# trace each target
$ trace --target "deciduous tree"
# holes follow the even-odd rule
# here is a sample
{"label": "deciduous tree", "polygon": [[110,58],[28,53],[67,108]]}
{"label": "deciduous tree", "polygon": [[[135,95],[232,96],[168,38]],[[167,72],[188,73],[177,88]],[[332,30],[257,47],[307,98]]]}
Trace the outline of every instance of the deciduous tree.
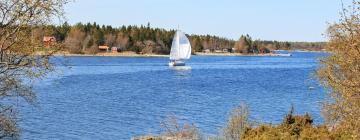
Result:
{"label": "deciduous tree", "polygon": [[332,127],[334,131],[341,131],[342,134],[347,135],[355,139],[360,139],[360,1],[354,1],[353,5],[349,8],[343,9],[342,16],[340,21],[330,26],[327,33],[329,40],[326,49],[330,52],[329,56],[321,60],[322,65],[321,66],[317,73],[320,80],[325,86],[329,88],[331,100],[325,103],[324,108],[324,114],[327,124]]}
{"label": "deciduous tree", "polygon": [[19,98],[23,99],[31,103],[35,102],[35,95],[31,87],[31,81],[32,79],[41,77],[53,69],[52,68],[49,62],[49,57],[59,49],[54,43],[51,49],[43,49],[42,40],[37,39],[32,37],[33,29],[47,26],[55,16],[62,17],[63,13],[63,6],[66,2],[66,0],[0,0],[0,138],[9,138],[18,136],[18,130],[15,117],[16,107],[11,104]]}

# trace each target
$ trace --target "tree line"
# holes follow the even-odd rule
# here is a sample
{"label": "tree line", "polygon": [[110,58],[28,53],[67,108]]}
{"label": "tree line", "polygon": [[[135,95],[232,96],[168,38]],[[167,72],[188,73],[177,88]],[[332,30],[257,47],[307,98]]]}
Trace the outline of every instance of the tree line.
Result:
{"label": "tree line", "polygon": [[[98,52],[98,46],[104,45],[117,48],[119,52],[130,51],[140,53],[169,54],[173,36],[176,30],[167,30],[159,28],[152,28],[149,22],[146,27],[145,25],[135,26],[133,25],[117,27],[117,28],[107,25],[100,25],[95,22],[93,23],[78,23],[74,25],[70,25],[66,22],[61,25],[49,25],[44,28],[42,28],[36,33],[39,37],[47,35],[56,37],[57,41],[65,44],[67,51],[77,54],[94,54]],[[272,50],[279,50],[277,49],[288,50],[300,49],[307,50],[321,50],[326,43],[320,42],[286,42],[276,41],[254,40],[248,35],[242,35],[238,41],[222,37],[207,35],[198,35],[190,34],[192,35],[187,35],[192,46],[192,53],[205,51],[206,50],[213,52],[217,50],[230,52],[247,53],[268,53]]]}

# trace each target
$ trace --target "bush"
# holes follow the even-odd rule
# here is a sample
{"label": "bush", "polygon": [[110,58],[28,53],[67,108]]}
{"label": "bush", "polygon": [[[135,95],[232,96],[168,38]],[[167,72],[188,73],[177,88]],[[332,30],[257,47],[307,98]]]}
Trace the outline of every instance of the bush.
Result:
{"label": "bush", "polygon": [[282,140],[293,140],[304,139],[308,140],[327,139],[333,140],[342,139],[352,139],[350,135],[335,131],[331,131],[327,126],[323,125],[316,126],[313,124],[313,120],[307,112],[303,115],[294,115],[294,110],[292,107],[290,110],[284,117],[282,122],[278,125],[266,124],[260,124],[256,126],[251,126],[248,117],[249,112],[247,106],[243,103],[238,106],[234,108],[230,115],[229,119],[225,127],[224,127],[222,136],[214,137],[213,139],[238,140],[267,140],[271,139]]}
{"label": "bush", "polygon": [[189,123],[181,124],[179,123],[177,118],[173,116],[170,116],[162,122],[161,121],[161,125],[164,130],[162,133],[163,136],[167,137],[171,137],[175,139],[185,139],[198,140],[203,139],[199,129],[193,124],[187,124]]}
{"label": "bush", "polygon": [[283,120],[281,124],[276,125],[272,125],[262,124],[256,127],[251,128],[251,127],[247,128],[247,129],[242,135],[241,139],[249,140],[253,140],[255,139],[259,140],[278,139],[291,139],[295,140],[302,139],[341,139],[340,135],[333,134],[329,131],[328,127],[324,126],[325,125],[315,126],[313,125],[313,121],[311,117],[307,112],[303,116],[299,115],[293,115],[293,108],[291,108],[291,109],[287,115],[285,115]]}
{"label": "bush", "polygon": [[226,125],[223,129],[223,134],[225,139],[230,140],[238,140],[241,138],[241,134],[245,132],[246,128],[250,127],[249,123],[248,122],[248,114],[249,112],[248,107],[246,104],[242,103],[236,107],[231,111],[230,116]]}

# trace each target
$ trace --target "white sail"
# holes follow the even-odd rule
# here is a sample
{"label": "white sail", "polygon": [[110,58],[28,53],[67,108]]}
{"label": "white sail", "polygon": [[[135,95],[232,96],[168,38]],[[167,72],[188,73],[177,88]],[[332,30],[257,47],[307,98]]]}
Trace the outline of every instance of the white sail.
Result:
{"label": "white sail", "polygon": [[190,43],[188,39],[184,33],[180,31],[177,31],[174,36],[171,48],[170,56],[170,60],[185,60],[190,58],[191,54],[191,47]]}

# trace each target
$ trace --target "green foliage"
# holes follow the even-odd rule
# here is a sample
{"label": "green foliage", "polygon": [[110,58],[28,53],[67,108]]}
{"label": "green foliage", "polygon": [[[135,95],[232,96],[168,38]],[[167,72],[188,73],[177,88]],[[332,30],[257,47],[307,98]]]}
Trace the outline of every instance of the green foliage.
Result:
{"label": "green foliage", "polygon": [[225,126],[221,135],[215,137],[209,138],[212,139],[237,140],[300,140],[320,140],[324,139],[331,140],[342,140],[353,139],[350,134],[343,133],[340,131],[332,131],[325,125],[321,125],[315,126],[311,117],[310,114],[306,113],[303,115],[294,115],[294,108],[292,107],[288,113],[284,116],[283,121],[279,124],[275,125],[269,124],[265,124],[261,123],[257,125],[253,125],[252,121],[248,119],[249,111],[245,104],[241,104],[232,110],[228,121]]}
{"label": "green foliage", "polygon": [[265,124],[261,124],[256,127],[248,127],[242,135],[241,139],[248,140],[270,140],[274,139],[279,140],[296,140],[300,139],[305,140],[310,140],[315,139],[313,140],[329,139],[333,140],[338,139],[344,139],[349,138],[340,133],[336,133],[329,130],[329,128],[324,125],[314,126],[311,116],[307,112],[304,116],[298,115],[293,115],[293,107],[286,116],[285,114],[283,121],[277,125]]}
{"label": "green foliage", "polygon": [[105,41],[103,32],[99,30],[96,30],[94,36],[95,43],[100,46],[100,45],[104,45]]}

